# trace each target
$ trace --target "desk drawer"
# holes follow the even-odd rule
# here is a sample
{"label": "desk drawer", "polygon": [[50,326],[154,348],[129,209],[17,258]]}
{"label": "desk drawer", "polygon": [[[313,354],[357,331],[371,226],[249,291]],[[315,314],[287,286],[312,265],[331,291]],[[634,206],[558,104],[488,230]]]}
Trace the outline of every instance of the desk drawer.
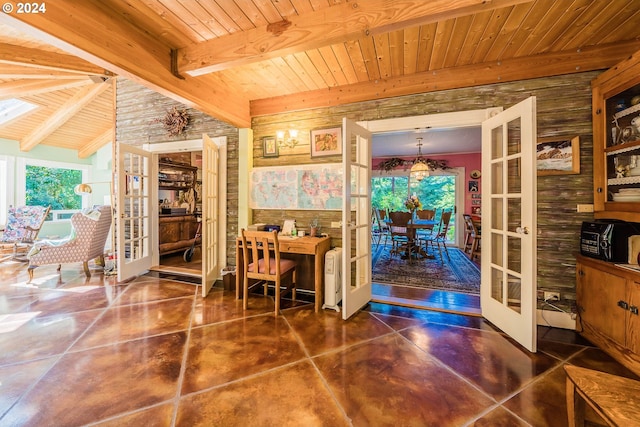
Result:
{"label": "desk drawer", "polygon": [[304,254],[315,254],[315,244],[311,244],[299,241],[280,241],[279,244],[281,252],[293,253]]}

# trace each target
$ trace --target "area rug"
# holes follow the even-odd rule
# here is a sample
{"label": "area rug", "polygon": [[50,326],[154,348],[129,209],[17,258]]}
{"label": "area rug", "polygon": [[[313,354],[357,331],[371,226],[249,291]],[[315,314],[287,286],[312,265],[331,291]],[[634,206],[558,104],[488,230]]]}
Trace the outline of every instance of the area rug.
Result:
{"label": "area rug", "polygon": [[372,279],[373,283],[392,284],[431,289],[444,290],[469,294],[480,295],[480,269],[470,261],[467,255],[457,248],[449,248],[450,260],[443,251],[443,262],[437,253],[435,259],[419,259],[409,262],[396,256],[390,256],[390,246],[381,245],[376,248],[374,244],[372,262]]}

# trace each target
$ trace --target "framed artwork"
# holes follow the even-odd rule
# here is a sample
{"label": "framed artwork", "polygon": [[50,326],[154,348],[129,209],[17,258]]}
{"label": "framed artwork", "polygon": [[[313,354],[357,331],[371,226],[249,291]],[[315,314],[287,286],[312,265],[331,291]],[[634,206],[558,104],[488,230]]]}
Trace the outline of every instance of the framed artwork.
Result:
{"label": "framed artwork", "polygon": [[475,193],[471,195],[472,199],[481,199],[481,194],[479,193]]}
{"label": "framed artwork", "polygon": [[469,181],[468,184],[468,191],[471,192],[479,192],[478,181]]}
{"label": "framed artwork", "polygon": [[538,138],[536,149],[536,161],[537,175],[555,175],[576,174],[580,173],[579,135],[572,138],[555,137],[547,138]]}
{"label": "framed artwork", "polygon": [[341,133],[342,129],[341,127],[336,127],[334,128],[320,129],[312,130],[310,135],[311,153],[311,158],[318,157],[340,155],[342,154],[342,137]]}
{"label": "framed artwork", "polygon": [[263,157],[278,157],[278,145],[274,136],[263,137]]}

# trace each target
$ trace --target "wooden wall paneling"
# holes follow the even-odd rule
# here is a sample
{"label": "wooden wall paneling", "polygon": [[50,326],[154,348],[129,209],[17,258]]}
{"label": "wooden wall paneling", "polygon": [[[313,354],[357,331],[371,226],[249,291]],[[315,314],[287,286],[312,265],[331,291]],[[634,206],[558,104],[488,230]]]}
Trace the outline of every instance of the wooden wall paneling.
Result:
{"label": "wooden wall paneling", "polygon": [[[227,265],[235,265],[235,241],[238,235],[238,226],[237,222],[238,208],[237,196],[238,192],[238,128],[215,119],[206,114],[194,109],[188,108],[171,99],[129,80],[119,78],[117,82],[116,99],[116,142],[137,146],[147,143],[160,143],[203,138],[201,134],[206,133],[211,137],[227,136],[227,218],[228,224],[226,236],[227,248]],[[161,123],[154,123],[155,119],[161,118],[174,106],[179,109],[186,108],[190,116],[189,124],[183,133],[173,138],[168,135]]]}
{"label": "wooden wall paneling", "polygon": [[[579,252],[578,238],[582,221],[594,219],[592,213],[577,213],[575,205],[593,203],[591,155],[593,146],[591,116],[591,82],[600,72],[589,72],[578,74],[432,92],[358,103],[267,116],[253,117],[254,144],[259,145],[263,136],[273,135],[276,128],[296,127],[303,135],[313,128],[339,126],[343,117],[360,121],[486,108],[498,106],[509,107],[532,95],[537,96],[538,118],[538,137],[580,135],[581,174],[576,175],[538,177],[538,290],[560,291],[563,297],[575,298],[575,253]],[[285,150],[281,150],[281,157],[274,159],[254,158],[254,166],[265,166],[335,162],[340,160],[332,158],[311,159],[308,151],[287,155]],[[254,222],[281,224],[283,217],[296,218],[304,230],[305,223],[314,216],[313,211],[294,211],[256,210],[254,214]],[[331,236],[333,246],[339,245],[340,229],[330,229],[331,221],[341,221],[340,211],[322,211],[318,212],[323,230]]]}

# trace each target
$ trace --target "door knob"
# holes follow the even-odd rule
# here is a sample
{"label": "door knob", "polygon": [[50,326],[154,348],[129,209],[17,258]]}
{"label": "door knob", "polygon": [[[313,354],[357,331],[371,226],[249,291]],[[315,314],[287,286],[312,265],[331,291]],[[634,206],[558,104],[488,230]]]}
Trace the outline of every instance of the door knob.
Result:
{"label": "door knob", "polygon": [[521,234],[529,234],[529,230],[528,227],[517,227],[516,229],[516,233]]}

